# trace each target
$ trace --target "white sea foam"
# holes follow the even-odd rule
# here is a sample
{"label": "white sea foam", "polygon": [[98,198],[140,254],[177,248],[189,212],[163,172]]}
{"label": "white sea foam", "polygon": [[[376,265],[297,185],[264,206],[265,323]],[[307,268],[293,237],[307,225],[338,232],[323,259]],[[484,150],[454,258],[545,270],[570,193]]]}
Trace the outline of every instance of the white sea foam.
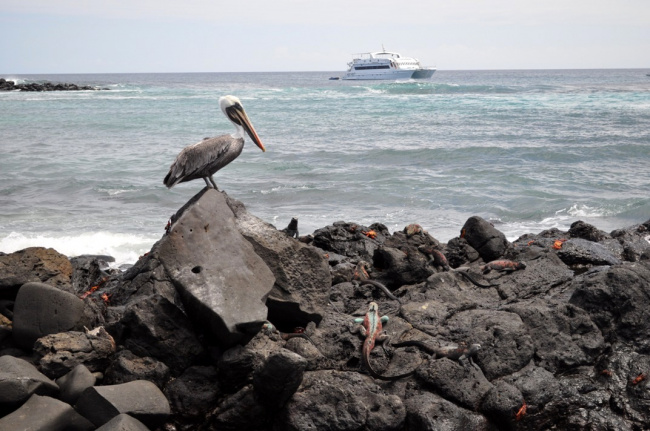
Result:
{"label": "white sea foam", "polygon": [[554,228],[563,231],[568,231],[571,225],[576,221],[580,220],[593,225],[598,228],[606,231],[624,227],[618,219],[610,220],[607,218],[615,215],[615,211],[601,207],[594,207],[582,204],[574,204],[573,206],[556,211],[554,215],[540,220],[518,221],[511,221],[499,224],[498,229],[504,233],[509,241],[513,241],[524,234],[531,233],[536,234],[544,230],[548,230]]}
{"label": "white sea foam", "polygon": [[10,253],[30,247],[42,247],[51,248],[69,257],[73,257],[86,254],[97,255],[108,255],[114,257],[115,261],[111,266],[118,267],[123,264],[134,264],[140,256],[149,251],[154,243],[158,238],[148,237],[144,235],[105,232],[87,233],[81,233],[74,235],[50,234],[27,234],[12,232],[7,236],[0,238],[0,252]]}
{"label": "white sea foam", "polygon": [[13,81],[15,85],[23,84],[27,83],[27,80],[22,78],[6,77],[5,76],[5,80],[8,81]]}
{"label": "white sea foam", "polygon": [[604,217],[610,215],[611,212],[604,208],[590,207],[592,206],[575,204],[570,207],[571,208],[561,210],[556,212],[556,215],[560,215],[563,213],[565,213],[572,217]]}
{"label": "white sea foam", "polygon": [[498,230],[504,233],[508,241],[514,241],[524,234],[537,234],[542,231],[555,228],[561,230],[568,230],[570,223],[567,218],[562,220],[555,218],[547,218],[538,222],[532,221],[508,222],[497,226]]}
{"label": "white sea foam", "polygon": [[110,196],[115,196],[126,193],[138,192],[141,190],[139,189],[109,189],[99,188],[98,191],[104,193],[108,194]]}

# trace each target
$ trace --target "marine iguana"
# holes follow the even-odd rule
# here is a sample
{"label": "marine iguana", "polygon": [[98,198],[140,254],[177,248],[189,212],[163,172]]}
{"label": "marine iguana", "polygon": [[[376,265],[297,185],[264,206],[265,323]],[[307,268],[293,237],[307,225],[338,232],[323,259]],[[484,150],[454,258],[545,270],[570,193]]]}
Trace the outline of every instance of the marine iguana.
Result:
{"label": "marine iguana", "polygon": [[450,271],[450,266],[446,257],[441,251],[437,250],[430,246],[425,246],[423,245],[418,247],[418,250],[430,256],[428,263],[436,265],[442,267],[444,271]]}
{"label": "marine iguana", "polygon": [[389,381],[397,380],[411,375],[415,371],[393,376],[385,376],[378,373],[372,368],[370,361],[370,355],[377,342],[382,343],[382,346],[386,352],[384,344],[389,343],[389,337],[383,329],[382,323],[388,322],[388,316],[379,317],[378,306],[376,302],[371,302],[364,318],[355,319],[355,323],[362,323],[351,331],[353,333],[360,333],[365,339],[363,343],[361,359],[371,376],[377,379]]}
{"label": "marine iguana", "polygon": [[488,273],[492,270],[504,272],[511,272],[522,269],[526,269],[526,264],[523,262],[518,262],[507,260],[495,260],[483,265],[480,269],[484,274]]}
{"label": "marine iguana", "polygon": [[460,274],[469,281],[473,284],[478,287],[484,288],[495,287],[499,284],[483,284],[479,282],[466,271],[464,271],[462,267],[454,269],[451,269],[447,260],[445,256],[441,251],[437,250],[430,246],[423,245],[417,248],[419,251],[430,256],[428,263],[442,267],[444,271],[451,272],[455,272]]}
{"label": "marine iguana", "polygon": [[288,235],[289,237],[294,238],[299,238],[298,223],[298,219],[293,217],[287,227],[280,231]]}
{"label": "marine iguana", "polygon": [[449,271],[452,272],[459,273],[473,284],[478,287],[482,288],[486,288],[499,286],[499,284],[489,283],[491,284],[483,284],[474,279],[472,276],[470,276],[468,271],[462,270],[462,268],[456,268],[456,269]]}
{"label": "marine iguana", "polygon": [[481,344],[471,344],[468,346],[449,346],[438,348],[432,347],[422,341],[416,340],[408,340],[397,343],[390,344],[394,347],[401,347],[414,346],[433,356],[435,358],[446,358],[459,361],[464,367],[468,366],[465,362],[466,359],[473,367],[478,367],[473,361],[472,359],[478,352],[481,348]]}
{"label": "marine iguana", "polygon": [[356,283],[361,286],[367,285],[371,285],[379,288],[391,299],[395,300],[401,304],[401,301],[383,284],[377,281],[369,279],[369,275],[365,268],[368,266],[368,263],[364,261],[360,261],[355,268],[351,282]]}

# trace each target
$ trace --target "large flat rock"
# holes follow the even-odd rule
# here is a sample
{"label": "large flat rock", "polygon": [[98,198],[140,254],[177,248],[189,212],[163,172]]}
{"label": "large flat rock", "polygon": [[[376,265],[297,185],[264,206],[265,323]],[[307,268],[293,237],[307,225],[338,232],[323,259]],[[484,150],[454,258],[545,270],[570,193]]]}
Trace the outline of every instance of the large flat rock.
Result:
{"label": "large flat rock", "polygon": [[23,285],[18,292],[14,308],[13,337],[17,344],[27,349],[31,349],[37,339],[47,335],[71,330],[76,328],[82,320],[84,308],[83,300],[70,293],[40,282],[30,282]]}
{"label": "large flat rock", "polygon": [[21,403],[30,398],[33,394],[44,395],[56,395],[59,391],[58,385],[36,369],[36,367],[24,360],[7,355],[0,357],[0,405],[4,404],[13,405]]}
{"label": "large flat rock", "polygon": [[179,210],[168,233],[158,244],[158,256],[180,293],[189,316],[195,323],[209,330],[222,344],[229,345],[239,342],[248,331],[256,332],[267,317],[266,299],[275,283],[274,275],[265,263],[255,252],[252,245],[240,234],[236,226],[233,212],[229,207],[223,194],[213,189],[204,189]]}
{"label": "large flat rock", "polygon": [[75,408],[79,413],[97,426],[102,426],[120,414],[127,414],[147,425],[154,428],[162,424],[171,413],[169,404],[164,395],[156,385],[150,382],[140,380],[117,385],[96,386],[86,389],[80,396]]}
{"label": "large flat rock", "polygon": [[93,424],[81,416],[68,404],[53,398],[46,396],[32,395],[27,402],[14,412],[0,419],[0,430],[7,431],[37,430],[50,431],[89,431],[95,428]]}
{"label": "large flat rock", "polygon": [[255,251],[272,270],[275,277],[275,286],[268,299],[269,319],[276,324],[289,328],[306,325],[311,321],[319,324],[328,303],[330,288],[332,284],[329,266],[323,250],[300,242],[248,212],[243,204],[235,199],[226,196],[228,204],[235,215],[235,220],[238,230],[253,246]]}

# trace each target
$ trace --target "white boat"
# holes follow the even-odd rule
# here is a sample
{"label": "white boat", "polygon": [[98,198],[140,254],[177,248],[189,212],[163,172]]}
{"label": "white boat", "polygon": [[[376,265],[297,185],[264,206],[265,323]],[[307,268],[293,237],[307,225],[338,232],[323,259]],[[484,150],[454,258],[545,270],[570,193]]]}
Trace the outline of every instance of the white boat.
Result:
{"label": "white boat", "polygon": [[429,79],[437,69],[434,68],[422,67],[418,59],[409,57],[405,57],[395,52],[387,52],[385,49],[381,52],[373,52],[357,54],[354,57],[352,62],[348,63],[349,67],[345,75],[341,78],[345,80],[395,80],[418,79]]}

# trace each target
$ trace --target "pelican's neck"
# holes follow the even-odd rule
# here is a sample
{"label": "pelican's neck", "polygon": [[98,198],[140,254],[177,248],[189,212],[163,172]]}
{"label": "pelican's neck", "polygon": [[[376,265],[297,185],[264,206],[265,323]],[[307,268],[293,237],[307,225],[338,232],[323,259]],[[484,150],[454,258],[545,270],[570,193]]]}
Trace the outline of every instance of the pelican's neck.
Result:
{"label": "pelican's neck", "polygon": [[236,130],[231,136],[238,139],[241,138],[241,139],[245,139],[245,131],[243,127],[233,122],[232,124],[233,124]]}

